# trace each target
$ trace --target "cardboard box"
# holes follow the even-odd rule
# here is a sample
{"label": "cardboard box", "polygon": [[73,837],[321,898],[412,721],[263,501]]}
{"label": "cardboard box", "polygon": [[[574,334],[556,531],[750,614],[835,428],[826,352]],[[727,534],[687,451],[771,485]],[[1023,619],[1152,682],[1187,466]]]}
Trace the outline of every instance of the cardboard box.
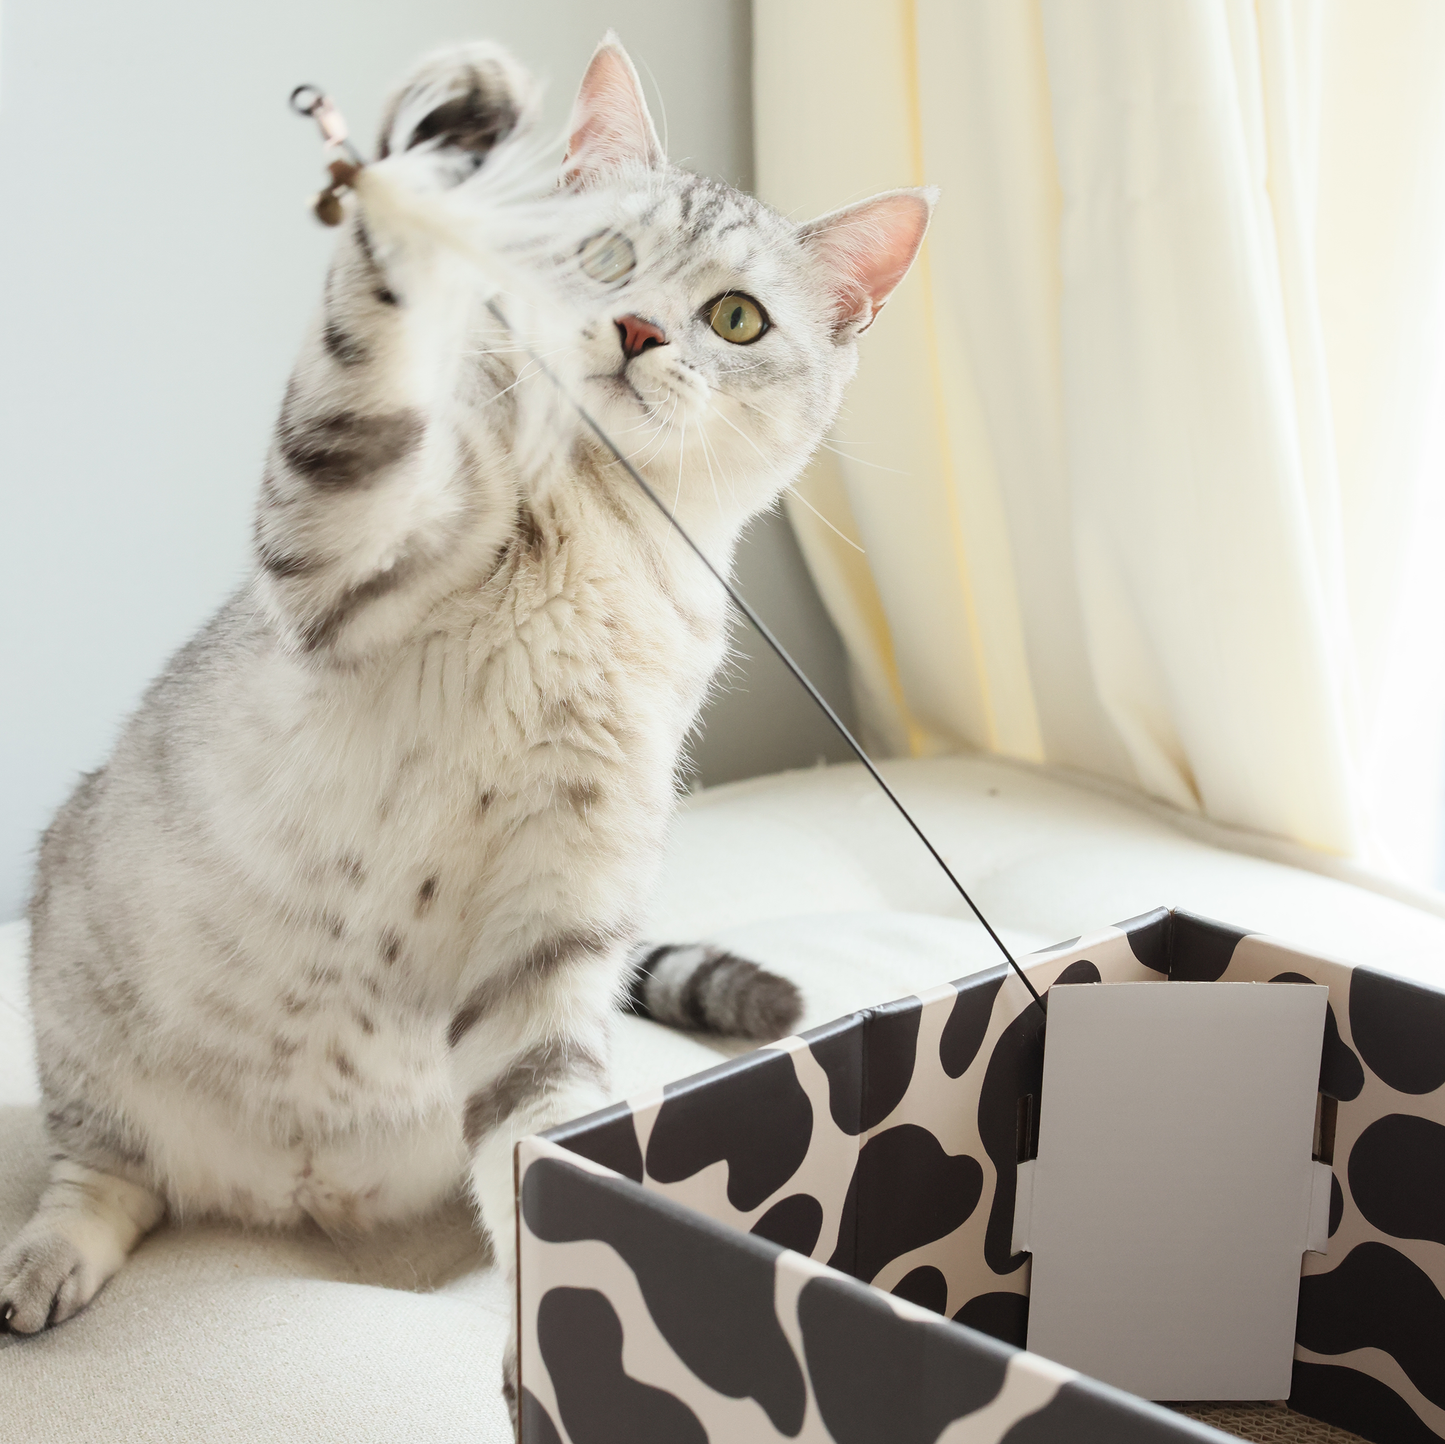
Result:
{"label": "cardboard box", "polygon": [[[522,1444],[695,1444],[787,1440],[864,1444],[1073,1444],[1221,1437],[1189,1419],[1026,1352],[1030,1257],[1013,1249],[1019,1164],[1035,1154],[1043,1069],[1042,1021],[1021,983],[1002,965],[918,996],[862,1011],[524,1142],[517,1147]],[[1327,1253],[1304,1255],[1289,1408],[1384,1444],[1445,1439],[1445,993],[1310,954],[1181,912],[1158,911],[1024,960],[1036,988],[1087,982],[1313,982],[1329,988],[1314,1154],[1331,1168]]]}

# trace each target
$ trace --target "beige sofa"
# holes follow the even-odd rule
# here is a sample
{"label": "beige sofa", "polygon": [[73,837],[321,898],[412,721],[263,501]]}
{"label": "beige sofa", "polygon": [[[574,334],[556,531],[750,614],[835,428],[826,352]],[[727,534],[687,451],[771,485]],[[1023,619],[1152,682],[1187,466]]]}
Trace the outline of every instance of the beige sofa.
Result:
{"label": "beige sofa", "polygon": [[[34,1340],[0,1336],[0,1436],[9,1441],[434,1441],[499,1444],[510,1436],[497,1387],[508,1300],[460,1205],[406,1233],[347,1243],[314,1234],[251,1235],[223,1226],[161,1227],[82,1316]],[[981,759],[892,764],[889,775],[1011,944],[1026,951],[1167,903],[1445,986],[1445,917],[1345,882],[1211,845],[1143,805],[1132,805],[1072,782]],[[719,940],[794,976],[806,989],[807,1025],[989,965],[997,959],[985,935],[860,768],[849,766],[762,779],[698,794],[680,818],[650,927],[654,938]],[[46,1165],[25,1012],[23,924],[0,928],[0,1240],[20,1226],[40,1190]],[[701,1069],[725,1049],[633,1019],[619,1019],[615,1071],[619,1096]]]}

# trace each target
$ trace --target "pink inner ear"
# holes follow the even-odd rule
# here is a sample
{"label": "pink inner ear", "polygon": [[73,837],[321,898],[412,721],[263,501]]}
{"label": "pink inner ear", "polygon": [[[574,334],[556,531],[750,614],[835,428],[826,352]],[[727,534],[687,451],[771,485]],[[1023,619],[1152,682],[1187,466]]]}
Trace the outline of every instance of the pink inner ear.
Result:
{"label": "pink inner ear", "polygon": [[662,151],[634,69],[624,49],[614,42],[604,42],[595,54],[584,77],[573,108],[571,132],[563,175],[566,180],[632,160],[655,166],[662,161]]}
{"label": "pink inner ear", "polygon": [[925,235],[932,209],[932,192],[900,191],[881,195],[818,219],[803,229],[803,240],[832,271],[839,324],[855,324],[865,330],[912,265]]}

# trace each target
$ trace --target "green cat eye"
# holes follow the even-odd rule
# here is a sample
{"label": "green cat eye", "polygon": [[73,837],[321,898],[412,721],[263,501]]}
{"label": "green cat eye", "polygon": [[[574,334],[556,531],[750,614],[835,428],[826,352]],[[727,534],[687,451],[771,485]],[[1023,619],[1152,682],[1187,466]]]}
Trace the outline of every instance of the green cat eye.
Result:
{"label": "green cat eye", "polygon": [[712,330],[723,339],[734,344],[748,344],[760,338],[768,328],[769,323],[760,306],[751,297],[738,293],[728,293],[717,299],[710,307],[709,320]]}
{"label": "green cat eye", "polygon": [[636,260],[635,250],[629,238],[617,231],[608,230],[593,236],[583,243],[578,254],[579,263],[583,271],[594,280],[611,285],[619,283],[635,270]]}

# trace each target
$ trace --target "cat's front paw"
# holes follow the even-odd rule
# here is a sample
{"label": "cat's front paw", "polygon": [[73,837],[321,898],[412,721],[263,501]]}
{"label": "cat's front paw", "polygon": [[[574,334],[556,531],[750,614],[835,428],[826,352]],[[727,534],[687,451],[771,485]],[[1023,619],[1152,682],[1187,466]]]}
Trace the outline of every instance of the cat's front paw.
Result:
{"label": "cat's front paw", "polygon": [[0,1329],[31,1335],[72,1316],[86,1305],[105,1281],[106,1273],[96,1267],[77,1244],[60,1231],[30,1225],[0,1257]]}
{"label": "cat's front paw", "polygon": [[525,70],[502,48],[488,42],[448,48],[425,59],[388,101],[378,145],[379,159],[433,141],[447,179],[454,185],[476,171],[498,143],[524,126],[534,114],[537,96],[536,86]]}

